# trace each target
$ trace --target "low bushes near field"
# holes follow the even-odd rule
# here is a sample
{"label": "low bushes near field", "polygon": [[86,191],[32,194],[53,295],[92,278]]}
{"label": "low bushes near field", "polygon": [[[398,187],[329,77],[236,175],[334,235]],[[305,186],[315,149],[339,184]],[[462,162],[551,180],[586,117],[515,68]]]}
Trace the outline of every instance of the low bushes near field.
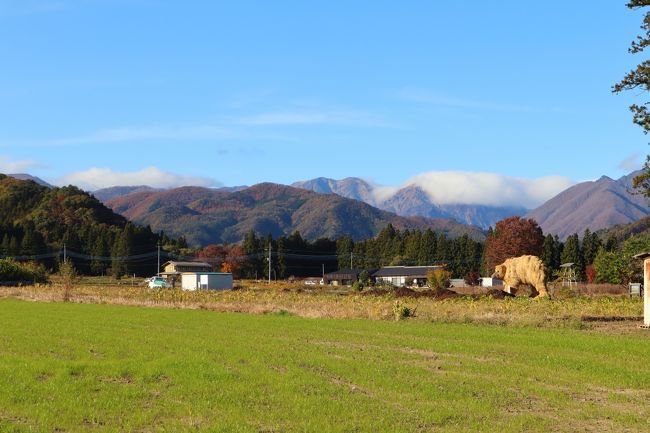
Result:
{"label": "low bushes near field", "polygon": [[503,297],[502,291],[494,291],[484,295],[470,295],[462,296],[448,290],[440,295],[428,289],[418,291],[402,288],[392,290],[370,289],[358,292],[349,288],[322,286],[311,287],[295,284],[279,283],[270,285],[247,282],[239,283],[239,290],[227,291],[203,291],[187,292],[176,289],[151,290],[144,287],[93,285],[80,282],[66,293],[63,284],[55,283],[47,287],[32,286],[22,287],[0,287],[0,297],[55,302],[60,302],[64,299],[79,303],[104,303],[153,307],[193,309],[260,314],[282,311],[301,317],[316,318],[395,320],[395,303],[399,300],[418,314],[412,320],[457,323],[495,324],[509,326],[558,327],[580,328],[593,326],[595,319],[621,319],[633,326],[643,313],[642,299],[623,296],[588,296],[578,295],[563,299],[539,300],[522,297]]}
{"label": "low bushes near field", "polygon": [[0,282],[29,283],[45,283],[47,280],[47,273],[45,267],[41,264],[34,262],[21,263],[9,258],[7,259],[0,259]]}

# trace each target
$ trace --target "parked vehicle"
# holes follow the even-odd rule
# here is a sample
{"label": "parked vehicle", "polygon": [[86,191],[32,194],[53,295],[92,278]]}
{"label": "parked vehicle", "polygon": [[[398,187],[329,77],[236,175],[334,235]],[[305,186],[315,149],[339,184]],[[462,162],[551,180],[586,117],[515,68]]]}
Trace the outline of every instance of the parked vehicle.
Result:
{"label": "parked vehicle", "polygon": [[157,276],[155,276],[148,279],[148,287],[152,289],[163,288],[171,288],[172,286],[165,278]]}

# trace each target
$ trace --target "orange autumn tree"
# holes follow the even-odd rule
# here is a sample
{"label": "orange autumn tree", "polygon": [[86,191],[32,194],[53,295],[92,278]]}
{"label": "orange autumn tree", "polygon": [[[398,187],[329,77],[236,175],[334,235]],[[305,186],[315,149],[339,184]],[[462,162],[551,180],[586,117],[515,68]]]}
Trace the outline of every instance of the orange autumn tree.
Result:
{"label": "orange autumn tree", "polygon": [[495,266],[505,261],[506,259],[523,255],[530,255],[541,256],[544,239],[543,232],[535,220],[531,219],[527,219],[515,216],[497,222],[493,231],[488,234],[485,244],[484,261],[487,272],[491,274],[494,270]]}
{"label": "orange autumn tree", "polygon": [[197,257],[209,263],[212,267],[214,271],[227,272],[232,273],[234,278],[236,279],[240,278],[240,271],[246,260],[246,254],[243,248],[239,245],[217,244],[212,244],[205,247],[197,253]]}
{"label": "orange autumn tree", "polygon": [[226,258],[228,250],[227,246],[219,244],[211,244],[198,251],[197,256],[198,258],[203,260],[211,265],[213,271],[216,271],[220,269]]}
{"label": "orange autumn tree", "polygon": [[224,268],[229,270],[222,272],[228,272],[232,273],[235,279],[239,279],[241,276],[241,270],[245,263],[247,259],[246,253],[242,246],[238,245],[230,245],[228,249],[227,253],[222,269]]}

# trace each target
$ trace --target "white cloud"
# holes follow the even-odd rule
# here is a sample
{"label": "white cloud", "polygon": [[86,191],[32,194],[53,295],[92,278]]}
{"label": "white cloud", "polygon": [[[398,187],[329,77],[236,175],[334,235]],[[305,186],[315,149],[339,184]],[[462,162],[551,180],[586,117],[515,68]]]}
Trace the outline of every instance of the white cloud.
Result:
{"label": "white cloud", "polygon": [[[576,183],[569,178],[561,176],[551,176],[532,179],[519,177],[512,177],[494,173],[479,172],[440,171],[423,173],[411,178],[401,186],[416,185],[426,192],[433,203],[440,204],[470,204],[500,206],[522,206],[528,208],[534,208]],[[394,187],[381,187],[374,192],[378,199],[385,200],[391,196],[390,192],[398,189]]]}
{"label": "white cloud", "polygon": [[12,161],[9,157],[4,155],[0,155],[0,173],[11,173],[9,174],[23,173],[32,169],[37,168],[41,168],[43,165],[35,161],[29,160],[16,161]]}
{"label": "white cloud", "polygon": [[373,187],[372,191],[372,195],[375,201],[375,205],[382,203],[394,196],[402,187],[396,186],[384,186],[372,185]]}
{"label": "white cloud", "polygon": [[68,174],[54,181],[55,184],[60,186],[71,184],[90,191],[113,186],[130,186],[145,185],[157,188],[171,188],[183,186],[197,186],[210,187],[223,186],[220,182],[207,177],[195,176],[183,176],[161,170],[155,167],[149,167],[139,171],[131,172],[119,172],[106,168],[91,168],[87,170]]}
{"label": "white cloud", "polygon": [[641,152],[635,152],[624,159],[618,164],[618,168],[627,172],[635,171],[641,169],[642,163],[640,160]]}

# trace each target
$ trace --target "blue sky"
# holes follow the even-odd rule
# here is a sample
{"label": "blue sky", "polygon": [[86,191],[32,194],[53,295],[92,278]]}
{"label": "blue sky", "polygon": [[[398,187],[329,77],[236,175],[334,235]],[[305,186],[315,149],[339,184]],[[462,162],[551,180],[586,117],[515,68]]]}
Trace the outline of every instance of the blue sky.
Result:
{"label": "blue sky", "polygon": [[624,0],[528,1],[317,1],[0,0],[0,171],[26,171],[56,183],[77,182],[106,186],[110,181],[176,184],[237,185],[268,181],[286,183],[321,176],[336,178],[356,176],[394,187],[431,172],[492,173],[510,179],[556,179],[553,188],[603,175],[618,177],[641,165],[649,141],[633,123],[626,106],[647,96],[639,94],[612,95],[609,88],[644,57],[626,53],[630,42],[638,32],[643,13],[626,9]]}

